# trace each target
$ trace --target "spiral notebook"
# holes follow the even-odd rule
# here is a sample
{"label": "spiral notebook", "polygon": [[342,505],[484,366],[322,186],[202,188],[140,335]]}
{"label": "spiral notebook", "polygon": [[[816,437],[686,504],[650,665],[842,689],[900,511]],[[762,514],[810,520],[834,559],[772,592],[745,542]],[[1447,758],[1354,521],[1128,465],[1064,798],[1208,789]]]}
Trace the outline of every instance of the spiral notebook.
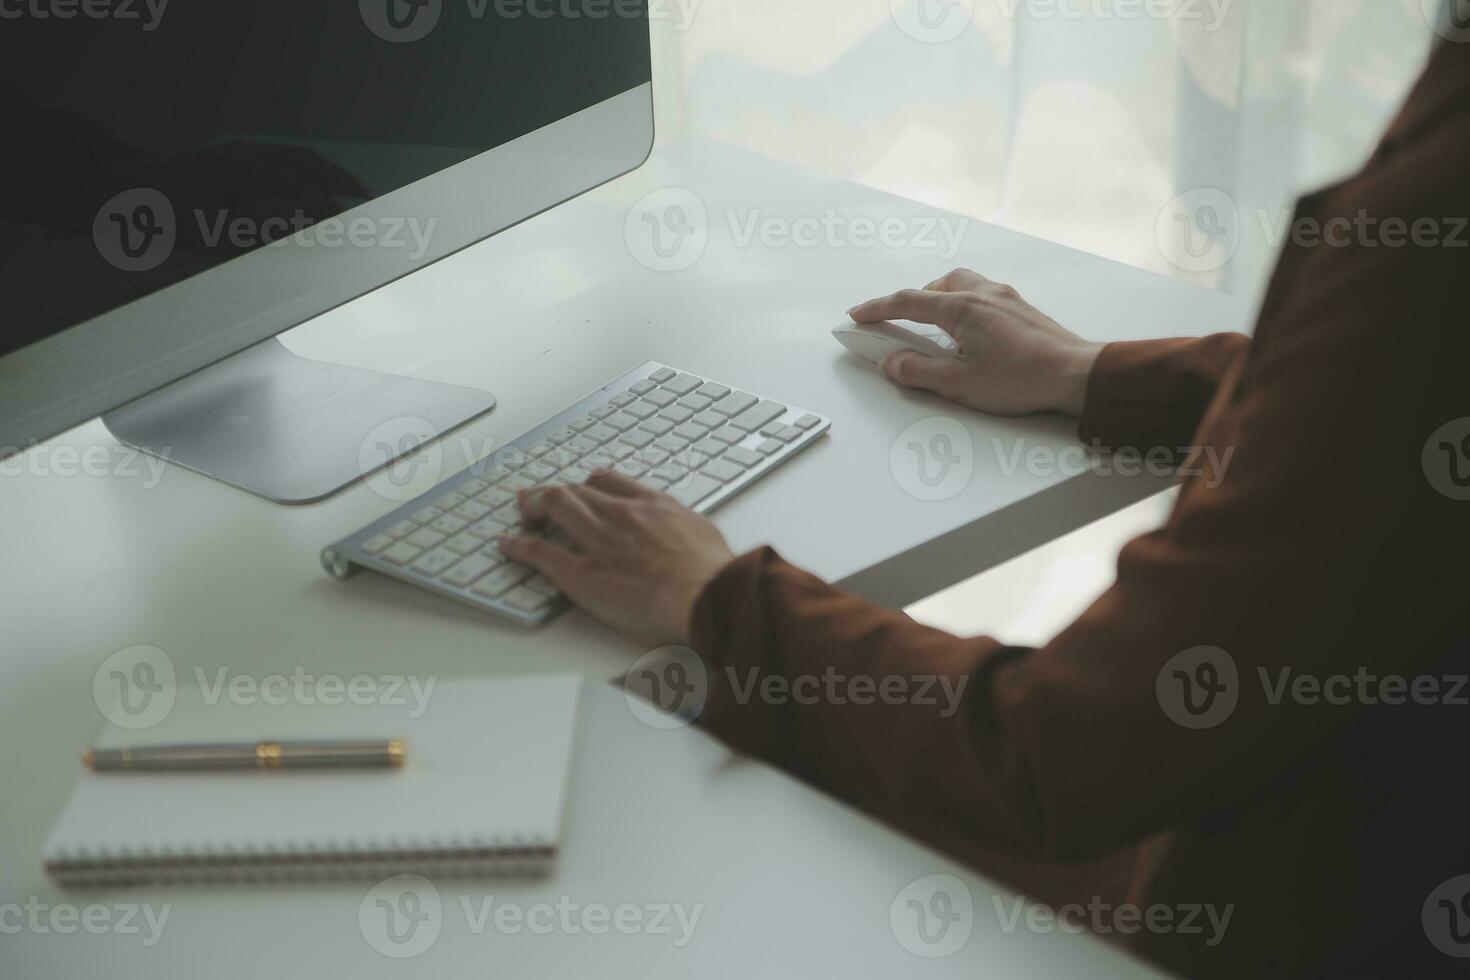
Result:
{"label": "spiral notebook", "polygon": [[342,689],[289,688],[283,705],[277,689],[263,687],[254,696],[231,695],[228,684],[179,689],[165,719],[141,731],[106,725],[96,744],[107,747],[193,742],[404,737],[408,747],[402,769],[155,773],[84,773],[42,848],[46,873],[63,886],[368,878],[404,873],[444,876],[538,875],[549,870],[559,846],[580,683],[575,674],[498,680],[417,680],[417,685],[376,678],[350,699]]}

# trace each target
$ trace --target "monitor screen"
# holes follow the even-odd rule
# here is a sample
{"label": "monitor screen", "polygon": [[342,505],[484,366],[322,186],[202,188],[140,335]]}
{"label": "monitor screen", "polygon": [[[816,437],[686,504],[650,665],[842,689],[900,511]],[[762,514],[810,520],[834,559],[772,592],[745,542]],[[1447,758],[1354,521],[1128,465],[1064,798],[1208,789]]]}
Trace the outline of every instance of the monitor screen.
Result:
{"label": "monitor screen", "polygon": [[[83,3],[0,2],[0,111],[7,139],[0,185],[0,357],[305,229],[348,235],[362,229],[330,228],[327,220],[649,81],[646,0],[365,0],[325,3],[282,0],[218,3],[159,0],[89,0]],[[409,255],[432,230],[433,215],[406,215],[365,230],[365,234],[398,236]],[[486,193],[516,194],[504,186]]]}

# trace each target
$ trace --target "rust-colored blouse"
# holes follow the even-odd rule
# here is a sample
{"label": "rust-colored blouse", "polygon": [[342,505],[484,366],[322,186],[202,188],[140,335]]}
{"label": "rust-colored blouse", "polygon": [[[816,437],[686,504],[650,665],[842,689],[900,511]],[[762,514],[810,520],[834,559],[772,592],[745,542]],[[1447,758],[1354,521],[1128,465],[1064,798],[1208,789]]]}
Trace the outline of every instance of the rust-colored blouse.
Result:
{"label": "rust-colored blouse", "polygon": [[[1066,870],[1122,869],[1122,889],[1138,904],[1233,906],[1225,937],[1142,931],[1119,939],[1140,954],[1188,977],[1444,975],[1466,967],[1434,947],[1435,887],[1470,870],[1466,793],[1470,709],[1450,697],[1457,676],[1470,672],[1469,491],[1470,445],[1434,434],[1470,413],[1470,349],[1462,290],[1470,280],[1470,44],[1443,44],[1373,160],[1357,176],[1299,202],[1302,235],[1286,249],[1253,335],[1108,346],[1090,379],[1081,435],[1115,448],[1198,446],[1233,452],[1226,472],[1187,479],[1166,526],[1129,544],[1119,559],[1116,584],[1070,627],[1041,649],[1008,648],[990,639],[959,639],[840,593],[763,548],[735,560],[703,593],[693,616],[693,644],[713,673],[702,722],[733,746],[796,771],[814,783],[1051,901],[1103,889],[1074,874],[1065,896],[1029,882],[1066,880]],[[873,678],[870,696],[763,698],[749,691],[750,677],[818,678]],[[1411,694],[1392,704],[1393,693],[1425,676],[1439,679],[1437,704]],[[879,696],[917,688],[932,676],[931,698]]]}

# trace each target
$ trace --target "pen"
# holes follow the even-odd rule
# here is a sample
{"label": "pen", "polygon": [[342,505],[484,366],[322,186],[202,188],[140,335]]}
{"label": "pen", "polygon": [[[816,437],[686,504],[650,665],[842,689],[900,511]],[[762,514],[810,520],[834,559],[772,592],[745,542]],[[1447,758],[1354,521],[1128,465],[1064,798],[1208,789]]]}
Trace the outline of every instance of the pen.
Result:
{"label": "pen", "polygon": [[82,754],[83,765],[94,771],[146,770],[150,771],[314,768],[395,768],[404,765],[407,745],[402,738],[378,741],[274,741],[161,745],[126,748],[90,748]]}

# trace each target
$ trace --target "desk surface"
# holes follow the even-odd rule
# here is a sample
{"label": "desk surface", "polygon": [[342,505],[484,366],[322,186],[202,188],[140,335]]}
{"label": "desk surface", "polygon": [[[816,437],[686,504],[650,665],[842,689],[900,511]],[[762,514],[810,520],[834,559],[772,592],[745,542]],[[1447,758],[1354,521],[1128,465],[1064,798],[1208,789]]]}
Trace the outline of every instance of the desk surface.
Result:
{"label": "desk surface", "polygon": [[[803,219],[894,218],[911,228],[951,215],[851,184],[824,180],[738,151],[698,142],[663,151],[639,171],[305,325],[284,339],[299,354],[491,389],[500,401],[495,412],[443,440],[430,456],[446,475],[645,358],[660,360],[824,412],[834,419],[832,434],[722,510],[717,520],[737,550],[770,541],[791,559],[876,601],[906,604],[1165,487],[1167,480],[1025,466],[1008,473],[1017,449],[1055,455],[1075,446],[1074,426],[1062,419],[999,420],[955,408],[935,398],[899,392],[833,342],[828,331],[854,302],[967,265],[1013,285],[1062,323],[1096,340],[1199,334],[1246,326],[1246,304],[997,228],[972,222],[956,256],[932,247],[863,247],[839,236],[818,248],[742,239],[753,220],[793,228]],[[332,581],[318,568],[318,550],[393,506],[364,484],[320,505],[280,508],[174,467],[155,475],[145,461],[130,459],[95,421],[5,464],[0,489],[5,684],[0,689],[5,744],[28,748],[2,754],[0,902],[53,894],[38,870],[39,844],[70,789],[77,755],[100,725],[90,697],[93,674],[109,653],[141,643],[164,649],[186,682],[198,670],[256,677],[285,673],[485,675],[571,669],[612,677],[643,652],[574,613],[531,633],[379,576]],[[631,207],[650,193],[669,186],[695,190],[709,218],[704,257],[679,275],[654,271],[636,261],[624,232]],[[973,447],[973,477],[951,499],[926,503],[902,489],[889,458],[896,439],[916,422],[940,416],[955,419]],[[268,919],[301,900],[262,895],[255,900]],[[850,856],[872,857],[872,847],[833,860],[832,875],[861,875]],[[744,779],[712,765],[697,778],[716,783]],[[654,792],[636,801],[655,827],[660,814]],[[744,806],[734,789],[724,807]]]}
{"label": "desk surface", "polygon": [[[189,975],[260,977],[594,977],[622,980],[651,977],[771,978],[879,977],[1117,978],[1155,975],[1129,958],[1091,938],[1026,923],[1009,893],[767,767],[736,758],[711,738],[695,730],[660,731],[637,720],[617,688],[591,683],[583,692],[562,854],[556,873],[541,882],[437,882],[431,892],[418,885],[420,925],[397,918],[392,939],[379,897],[399,909],[400,887],[369,882],[311,886],[41,893],[41,901],[147,905],[160,928],[138,913],[138,935],[25,933],[0,940],[0,973],[7,977],[90,977],[146,980]],[[926,946],[910,899],[952,917],[946,932],[929,912]],[[620,906],[627,907],[624,935],[612,924]],[[930,959],[910,950],[950,953]]]}

